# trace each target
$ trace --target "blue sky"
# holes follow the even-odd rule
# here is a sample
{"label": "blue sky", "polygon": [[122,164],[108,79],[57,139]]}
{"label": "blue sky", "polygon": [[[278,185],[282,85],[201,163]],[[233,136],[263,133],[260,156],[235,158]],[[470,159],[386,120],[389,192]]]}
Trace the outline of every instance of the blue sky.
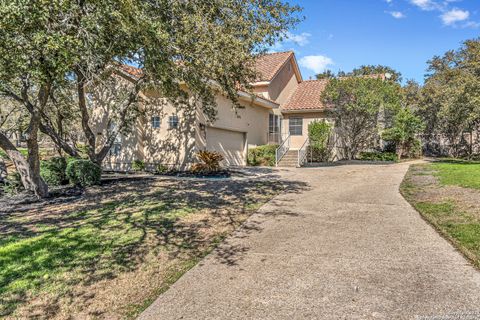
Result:
{"label": "blue sky", "polygon": [[306,18],[296,29],[291,31],[289,39],[275,46],[272,51],[294,50],[301,66],[303,77],[307,79],[325,68],[335,71],[341,70],[348,71],[363,64],[382,64],[390,66],[402,73],[405,79],[414,79],[423,83],[427,60],[448,50],[459,48],[461,41],[480,36],[480,0],[291,0],[290,3],[296,3],[304,8],[303,14]]}

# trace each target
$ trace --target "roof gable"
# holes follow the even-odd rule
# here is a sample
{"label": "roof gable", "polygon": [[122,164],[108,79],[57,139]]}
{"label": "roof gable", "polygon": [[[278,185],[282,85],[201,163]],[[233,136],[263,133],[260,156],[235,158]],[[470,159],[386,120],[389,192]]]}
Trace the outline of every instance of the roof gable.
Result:
{"label": "roof gable", "polygon": [[300,72],[298,66],[296,62],[294,53],[291,50],[286,52],[269,53],[259,56],[256,61],[255,67],[258,74],[257,82],[271,82],[279,74],[283,67],[287,65],[288,63],[292,63],[293,65],[298,82],[302,81]]}

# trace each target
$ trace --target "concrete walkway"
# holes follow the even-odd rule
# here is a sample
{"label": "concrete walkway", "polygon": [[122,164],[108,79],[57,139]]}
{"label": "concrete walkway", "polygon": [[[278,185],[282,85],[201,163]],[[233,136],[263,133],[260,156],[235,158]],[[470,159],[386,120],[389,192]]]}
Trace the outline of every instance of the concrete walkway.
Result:
{"label": "concrete walkway", "polygon": [[265,206],[219,248],[186,274],[161,296],[141,315],[140,319],[385,319],[480,319],[480,274],[446,241],[437,234],[399,194],[398,188],[408,168],[407,164],[389,165],[354,165],[334,167],[295,169],[278,172],[286,180],[306,182],[307,187],[278,197]]}

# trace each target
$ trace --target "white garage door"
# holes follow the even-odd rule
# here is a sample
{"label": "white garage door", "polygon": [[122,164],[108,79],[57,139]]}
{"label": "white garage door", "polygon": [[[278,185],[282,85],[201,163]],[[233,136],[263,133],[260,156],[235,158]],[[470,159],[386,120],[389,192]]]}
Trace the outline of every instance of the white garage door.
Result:
{"label": "white garage door", "polygon": [[215,151],[221,153],[225,158],[224,165],[233,166],[241,166],[246,164],[245,157],[245,134],[241,132],[238,132],[221,129],[211,127],[207,127],[207,150],[211,151]]}

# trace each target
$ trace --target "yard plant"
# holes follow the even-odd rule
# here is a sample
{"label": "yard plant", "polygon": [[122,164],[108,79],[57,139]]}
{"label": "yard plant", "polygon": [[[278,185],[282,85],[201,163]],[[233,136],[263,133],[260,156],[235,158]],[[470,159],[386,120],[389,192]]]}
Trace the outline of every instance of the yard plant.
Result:
{"label": "yard plant", "polygon": [[332,149],[331,151],[332,146],[330,142],[332,131],[332,125],[325,120],[319,121],[317,120],[309,123],[308,130],[309,148],[307,157],[310,157],[310,160],[316,159],[313,161],[325,162],[330,160]]}
{"label": "yard plant", "polygon": [[75,185],[82,186],[82,187],[96,185],[100,183],[102,170],[98,165],[88,160],[84,159],[72,159],[68,164],[66,170],[66,174],[70,182]]}
{"label": "yard plant", "polygon": [[275,166],[276,156],[276,151],[279,145],[273,144],[267,145],[260,146],[253,148],[249,148],[248,153],[248,165],[253,166]]}

